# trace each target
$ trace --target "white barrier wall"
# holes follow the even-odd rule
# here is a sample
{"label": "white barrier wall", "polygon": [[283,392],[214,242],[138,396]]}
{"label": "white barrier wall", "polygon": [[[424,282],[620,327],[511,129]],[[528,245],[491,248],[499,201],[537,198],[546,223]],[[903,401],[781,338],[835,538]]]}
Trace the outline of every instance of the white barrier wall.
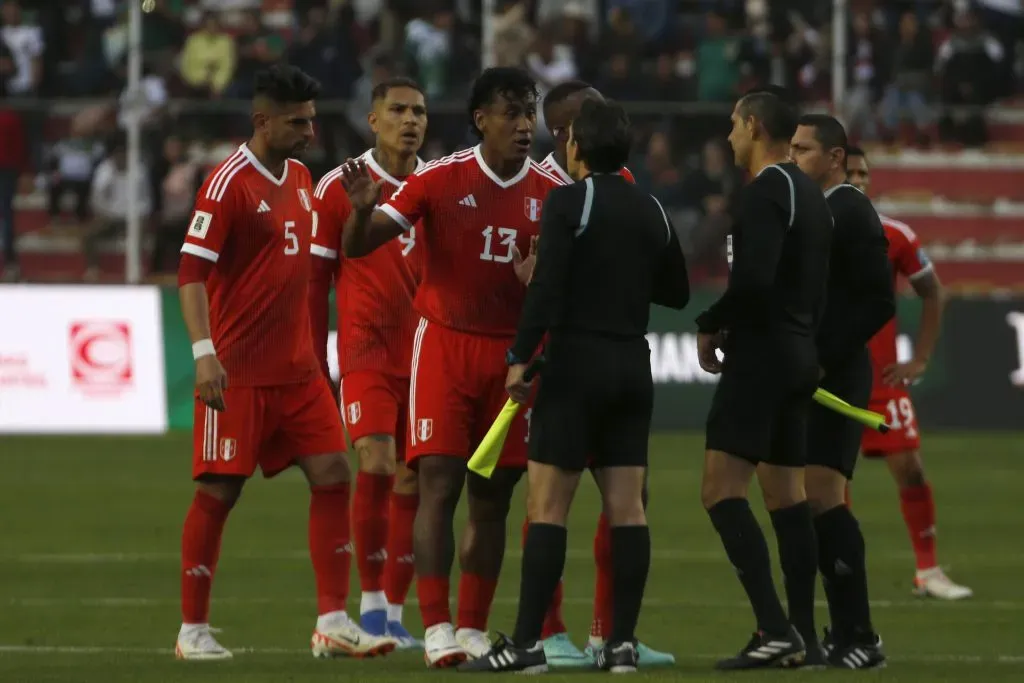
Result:
{"label": "white barrier wall", "polygon": [[153,287],[13,286],[0,286],[0,433],[163,433],[167,428],[167,414],[161,305],[159,290]]}

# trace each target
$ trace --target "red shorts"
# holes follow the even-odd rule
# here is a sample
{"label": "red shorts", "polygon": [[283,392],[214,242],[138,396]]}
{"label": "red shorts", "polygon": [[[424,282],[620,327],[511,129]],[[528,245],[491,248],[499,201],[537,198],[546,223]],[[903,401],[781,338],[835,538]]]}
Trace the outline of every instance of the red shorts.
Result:
{"label": "red shorts", "polygon": [[394,436],[399,462],[403,459],[405,450],[409,395],[409,379],[374,371],[357,371],[348,373],[342,379],[340,385],[340,400],[345,426],[353,443],[367,436],[382,434]]}
{"label": "red shorts", "polygon": [[920,433],[913,404],[906,391],[892,390],[872,395],[869,404],[869,410],[885,415],[891,430],[886,435],[871,429],[865,429],[862,441],[862,452],[867,457],[883,457],[892,454],[919,450],[920,444]]}
{"label": "red shorts", "polygon": [[[513,342],[512,338],[483,336],[459,332],[421,319],[415,335],[410,383],[408,461],[410,465],[421,455],[443,455],[468,459],[488,430],[509,397],[504,387],[507,374],[506,352]],[[530,404],[519,411],[508,432],[498,466],[504,468],[527,468]]]}
{"label": "red shorts", "polygon": [[346,450],[343,430],[331,387],[325,378],[319,375],[307,382],[284,385],[249,387],[230,387],[224,391],[225,410],[219,413],[195,398],[193,438],[193,479],[205,474],[252,476],[259,465],[265,477],[275,476],[301,457],[342,452]]}

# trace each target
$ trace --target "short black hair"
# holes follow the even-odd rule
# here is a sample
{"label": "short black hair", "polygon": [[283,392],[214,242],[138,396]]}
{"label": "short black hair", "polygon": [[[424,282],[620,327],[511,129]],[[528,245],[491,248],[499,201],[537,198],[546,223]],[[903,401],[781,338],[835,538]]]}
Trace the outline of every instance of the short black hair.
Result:
{"label": "short black hair", "polygon": [[278,104],[286,104],[299,103],[315,100],[321,92],[321,85],[317,80],[296,67],[284,64],[276,64],[256,72],[254,83],[254,96],[258,98],[262,97]]}
{"label": "short black hair", "polygon": [[575,79],[557,84],[548,91],[543,100],[543,110],[545,119],[547,118],[550,108],[564,101],[574,94],[583,90],[594,88],[591,84],[583,80]]}
{"label": "short black hair", "polygon": [[806,114],[800,117],[798,121],[799,125],[813,128],[815,138],[825,150],[830,150],[838,147],[843,149],[845,153],[849,154],[848,138],[844,127],[836,118],[827,114]]}
{"label": "short black hair", "polygon": [[601,173],[614,173],[621,169],[626,163],[629,157],[632,139],[631,123],[622,105],[608,101],[587,100],[582,105],[580,113],[572,125],[573,138],[578,147],[578,156],[591,171]]}
{"label": "short black hair", "polygon": [[475,123],[475,111],[493,102],[497,96],[502,95],[513,101],[536,100],[538,96],[538,90],[535,80],[523,69],[516,67],[493,67],[484,70],[473,83],[468,106],[468,114],[471,128],[479,137],[481,134]]}
{"label": "short black hair", "polygon": [[851,145],[846,146],[846,152],[847,158],[857,156],[864,158],[867,163],[867,156],[864,150],[860,147],[856,145]]}
{"label": "short black hair", "polygon": [[738,107],[740,115],[744,118],[753,117],[761,124],[772,141],[789,143],[797,127],[798,115],[796,109],[783,89],[771,86],[750,91],[739,100]]}
{"label": "short black hair", "polygon": [[389,78],[384,80],[374,87],[371,93],[371,102],[375,102],[386,97],[390,90],[396,88],[409,88],[417,91],[422,94],[425,94],[421,86],[414,79],[402,76]]}

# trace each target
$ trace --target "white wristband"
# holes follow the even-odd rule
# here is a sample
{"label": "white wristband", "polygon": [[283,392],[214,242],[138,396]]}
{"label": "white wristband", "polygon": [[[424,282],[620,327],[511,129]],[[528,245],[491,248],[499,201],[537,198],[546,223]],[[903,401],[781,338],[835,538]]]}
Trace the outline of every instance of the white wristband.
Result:
{"label": "white wristband", "polygon": [[216,355],[214,344],[210,338],[206,338],[195,342],[192,346],[194,360],[198,360],[202,357],[210,355]]}

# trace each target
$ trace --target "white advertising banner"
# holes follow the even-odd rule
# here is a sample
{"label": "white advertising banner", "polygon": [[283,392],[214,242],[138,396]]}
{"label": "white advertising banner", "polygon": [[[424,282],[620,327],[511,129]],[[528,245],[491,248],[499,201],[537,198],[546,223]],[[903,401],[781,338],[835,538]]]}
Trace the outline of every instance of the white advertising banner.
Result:
{"label": "white advertising banner", "polygon": [[0,433],[97,434],[120,434],[163,433],[167,428],[167,417],[160,291],[156,287],[34,286],[0,286]]}

